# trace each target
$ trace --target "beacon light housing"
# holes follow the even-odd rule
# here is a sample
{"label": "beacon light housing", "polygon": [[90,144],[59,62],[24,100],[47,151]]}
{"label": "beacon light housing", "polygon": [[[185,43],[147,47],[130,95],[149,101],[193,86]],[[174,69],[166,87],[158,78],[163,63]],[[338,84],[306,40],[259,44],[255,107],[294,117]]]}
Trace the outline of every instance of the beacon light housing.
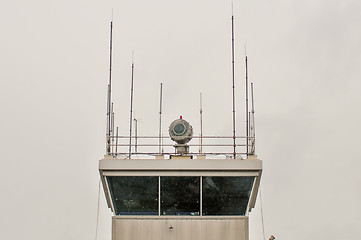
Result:
{"label": "beacon light housing", "polygon": [[172,140],[176,142],[178,144],[185,144],[189,142],[192,138],[193,134],[193,129],[191,125],[185,120],[181,118],[174,121],[170,124],[169,130],[169,134]]}
{"label": "beacon light housing", "polygon": [[177,149],[176,150],[177,154],[181,154],[181,155],[190,153],[189,152],[189,146],[185,143],[187,143],[192,139],[193,133],[193,129],[191,125],[181,117],[178,119],[172,122],[169,128],[169,134],[172,140],[178,143],[173,146]]}

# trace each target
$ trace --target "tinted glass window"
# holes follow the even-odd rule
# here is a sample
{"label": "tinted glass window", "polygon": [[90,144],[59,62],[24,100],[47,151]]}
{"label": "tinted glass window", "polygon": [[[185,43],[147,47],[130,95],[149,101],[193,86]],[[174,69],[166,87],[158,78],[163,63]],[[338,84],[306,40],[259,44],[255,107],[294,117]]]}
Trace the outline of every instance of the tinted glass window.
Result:
{"label": "tinted glass window", "polygon": [[200,211],[200,177],[161,177],[161,215],[199,215]]}
{"label": "tinted glass window", "polygon": [[115,215],[158,215],[158,177],[128,177],[112,176],[107,178],[111,196],[115,210]]}
{"label": "tinted glass window", "polygon": [[245,215],[249,200],[250,195],[254,181],[254,177],[203,177],[202,184],[203,195],[202,198],[202,215]]}

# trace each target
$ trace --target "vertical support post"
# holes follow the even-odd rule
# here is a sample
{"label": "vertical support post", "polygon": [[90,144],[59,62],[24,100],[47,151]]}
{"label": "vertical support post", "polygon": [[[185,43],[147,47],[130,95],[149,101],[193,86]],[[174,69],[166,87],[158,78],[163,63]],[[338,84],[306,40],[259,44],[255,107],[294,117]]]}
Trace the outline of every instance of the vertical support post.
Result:
{"label": "vertical support post", "polygon": [[162,215],[161,214],[161,178],[162,177],[158,176],[158,216]]}
{"label": "vertical support post", "polygon": [[137,124],[138,120],[136,119],[134,119],[135,127],[135,153],[137,153],[137,140],[138,136],[137,131]]}
{"label": "vertical support post", "polygon": [[159,148],[159,153],[161,156],[162,152],[162,82],[160,85],[160,102],[159,119],[159,144],[158,142]]}
{"label": "vertical support post", "polygon": [[131,153],[132,149],[131,151],[132,139],[132,124],[133,120],[132,122],[133,116],[132,118],[133,110],[133,88],[134,72],[134,63],[132,60],[132,66],[131,83],[131,99],[130,103],[131,101],[130,108],[130,127],[129,144],[129,159],[131,159]]}
{"label": "vertical support post", "polygon": [[[111,132],[110,130],[111,134],[111,141],[113,145],[114,143],[114,110],[113,103],[111,103]],[[113,154],[114,147],[111,147],[111,153],[109,154]]]}
{"label": "vertical support post", "polygon": [[204,215],[203,214],[203,195],[202,197],[203,193],[203,176],[201,176],[200,179],[200,216]]}
{"label": "vertical support post", "polygon": [[[249,141],[250,141],[250,137],[248,135],[247,140],[247,158],[249,154],[250,156],[250,149],[249,151],[250,146]],[[250,135],[251,132],[251,126],[252,125],[248,124],[248,131]],[[248,114],[248,119],[251,119],[251,112],[248,112],[247,116]]]}
{"label": "vertical support post", "polygon": [[245,86],[246,96],[246,143],[247,141],[246,145],[247,149],[246,148],[247,157],[249,153],[249,119],[248,102],[248,67],[247,63],[248,63],[247,59],[247,55],[245,58],[246,72]]}
{"label": "vertical support post", "polygon": [[118,126],[116,129],[116,141],[115,152],[115,156],[117,156],[118,151],[117,146],[118,148]]}
{"label": "vertical support post", "polygon": [[202,107],[202,93],[200,93],[200,153],[202,156],[203,148],[202,150],[203,144],[202,139],[203,141],[203,137],[202,116],[203,112]]}

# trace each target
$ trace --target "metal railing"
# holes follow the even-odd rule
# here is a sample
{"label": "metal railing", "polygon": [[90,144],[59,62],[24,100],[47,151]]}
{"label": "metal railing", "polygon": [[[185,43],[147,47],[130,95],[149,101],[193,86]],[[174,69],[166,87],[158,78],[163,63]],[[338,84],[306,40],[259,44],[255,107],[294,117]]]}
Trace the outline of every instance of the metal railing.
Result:
{"label": "metal railing", "polygon": [[[132,136],[131,138],[128,136],[110,136],[107,142],[107,149],[109,149],[107,155],[111,155],[115,158],[132,158],[132,156],[146,155],[151,156],[157,156],[161,155],[165,156],[176,155],[183,155],[178,153],[177,154],[175,147],[176,143],[172,141],[169,136]],[[185,155],[191,155],[195,156],[204,155],[215,155],[222,156],[226,158],[245,158],[249,155],[255,155],[255,137],[247,137],[219,136],[194,136],[187,146],[189,146],[189,152]]]}

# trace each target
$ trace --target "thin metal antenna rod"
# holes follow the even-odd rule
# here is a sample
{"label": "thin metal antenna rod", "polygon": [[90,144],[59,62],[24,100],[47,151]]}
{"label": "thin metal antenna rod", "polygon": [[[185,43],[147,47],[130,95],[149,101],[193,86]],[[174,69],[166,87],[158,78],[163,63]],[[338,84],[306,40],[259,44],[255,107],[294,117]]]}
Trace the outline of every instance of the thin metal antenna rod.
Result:
{"label": "thin metal antenna rod", "polygon": [[202,154],[202,152],[203,142],[202,144],[203,136],[202,117],[203,112],[202,105],[202,93],[200,93],[200,131],[201,129],[200,138],[200,154]]}
{"label": "thin metal antenna rod", "polygon": [[109,117],[110,113],[108,112],[110,112],[109,105],[109,83],[107,86],[107,107],[106,114],[107,118],[106,123],[106,154],[109,155],[110,153],[110,143],[109,128],[110,128],[109,125]]}
{"label": "thin metal antenna rod", "polygon": [[[111,103],[111,133],[112,139],[111,137],[112,141],[113,146],[114,144],[114,110],[113,103]],[[114,148],[110,149],[112,150],[113,153]]]}
{"label": "thin metal antenna rod", "polygon": [[134,118],[135,128],[135,153],[137,153],[137,147],[138,137],[137,130],[138,120]]}
{"label": "thin metal antenna rod", "polygon": [[119,137],[118,132],[118,126],[116,129],[116,141],[115,152],[115,156],[117,156],[118,151],[117,146],[118,148],[118,135]]}
{"label": "thin metal antenna rod", "polygon": [[[250,146],[249,141],[249,137],[245,138],[247,139],[247,145],[246,143],[247,147],[247,153],[246,151],[247,155],[248,156],[250,152],[249,149]],[[248,124],[248,131],[250,135],[251,130],[251,126],[252,125]],[[248,119],[251,119],[251,112],[248,112],[247,116],[248,114]]]}
{"label": "thin metal antenna rod", "polygon": [[162,82],[160,85],[160,103],[159,120],[159,154],[163,153],[162,152]]}
{"label": "thin metal antenna rod", "polygon": [[253,83],[251,83],[251,94],[252,110],[251,108],[252,116],[252,121],[253,133],[252,138],[253,136],[253,149],[252,154],[256,153],[255,152],[255,117],[254,102],[253,85]]}
{"label": "thin metal antenna rod", "polygon": [[251,101],[252,109],[251,110],[253,115],[255,113],[254,106],[254,101],[253,88],[253,84],[251,81]]}
{"label": "thin metal antenna rod", "polygon": [[233,153],[234,160],[236,157],[236,132],[235,127],[236,129],[235,122],[235,82],[234,77],[235,73],[234,66],[234,25],[233,6],[233,0],[232,2],[232,80],[233,86],[232,84],[233,94],[233,150],[234,148]]}
{"label": "thin metal antenna rod", "polygon": [[246,93],[246,130],[247,152],[246,150],[247,154],[248,157],[249,149],[249,123],[248,104],[249,106],[248,101],[248,67],[247,62],[248,64],[247,56],[245,57],[246,73],[245,89]]}
{"label": "thin metal antenna rod", "polygon": [[111,20],[110,29],[110,55],[109,74],[108,95],[107,102],[107,144],[106,151],[108,156],[110,153],[110,147],[111,123],[111,117],[110,113],[111,109],[111,97],[112,77],[111,73],[112,69],[112,34],[113,24]]}
{"label": "thin metal antenna rod", "polygon": [[133,88],[134,72],[134,58],[132,61],[132,68],[131,85],[131,97],[130,114],[130,127],[129,144],[129,160],[131,157],[131,153],[132,137],[132,123],[133,115],[132,117],[133,111]]}

